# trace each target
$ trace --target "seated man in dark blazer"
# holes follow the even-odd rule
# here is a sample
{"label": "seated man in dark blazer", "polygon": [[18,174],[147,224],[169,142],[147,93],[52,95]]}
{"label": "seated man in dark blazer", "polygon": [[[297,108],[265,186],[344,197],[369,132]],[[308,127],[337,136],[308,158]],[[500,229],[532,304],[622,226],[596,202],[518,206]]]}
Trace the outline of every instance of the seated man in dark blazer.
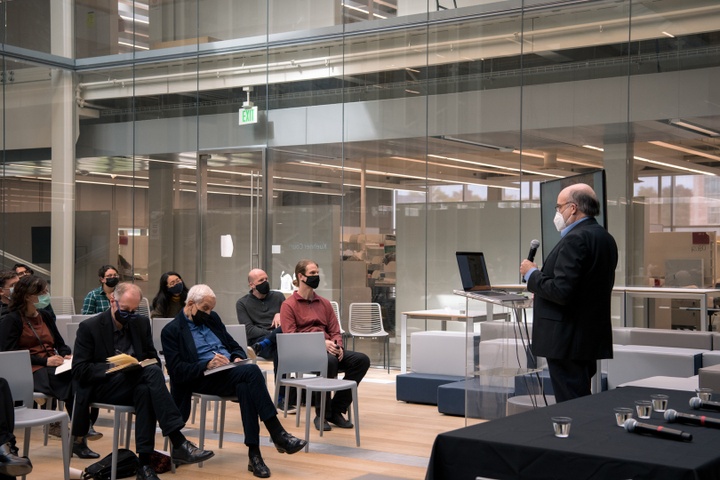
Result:
{"label": "seated man in dark blazer", "polygon": [[150,457],[154,450],[155,443],[156,421],[160,426],[164,435],[168,436],[173,446],[171,453],[174,464],[186,464],[202,462],[213,456],[213,452],[199,449],[185,438],[181,431],[185,423],[166,386],[159,360],[157,364],[109,373],[107,359],[119,353],[125,353],[134,357],[138,360],[157,359],[157,353],[153,345],[149,319],[136,313],[143,295],[139,287],[130,283],[120,283],[110,295],[110,309],[82,322],[78,328],[72,366],[73,377],[77,384],[75,410],[72,426],[73,434],[87,431],[89,419],[88,405],[92,402],[98,402],[131,406],[135,407],[136,448],[142,466],[137,475],[137,480],[159,480],[150,463]]}
{"label": "seated man in dark blazer", "polygon": [[[191,394],[195,392],[223,396],[236,396],[240,407],[246,444],[249,450],[248,468],[256,477],[265,478],[270,477],[270,471],[264,462],[259,449],[259,419],[263,421],[277,450],[281,453],[295,453],[305,447],[306,441],[297,438],[285,431],[277,417],[277,411],[268,392],[262,373],[257,365],[241,361],[246,358],[246,353],[228,333],[220,318],[213,310],[216,304],[216,296],[208,285],[194,285],[189,291],[184,309],[162,331],[161,338],[167,369],[170,376],[172,396],[186,420],[191,410]],[[205,371],[231,363],[238,363],[234,367],[205,376]]]}

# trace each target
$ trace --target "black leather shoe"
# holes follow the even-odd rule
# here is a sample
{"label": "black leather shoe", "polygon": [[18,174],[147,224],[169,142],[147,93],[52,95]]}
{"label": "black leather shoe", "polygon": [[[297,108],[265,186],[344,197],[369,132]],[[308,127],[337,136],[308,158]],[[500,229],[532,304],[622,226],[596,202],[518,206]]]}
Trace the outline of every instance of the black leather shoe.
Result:
{"label": "black leather shoe", "polygon": [[17,455],[17,449],[13,448],[9,442],[0,446],[0,474],[15,477],[29,474],[33,468],[30,460],[26,457],[21,457]]}
{"label": "black leather shoe", "polygon": [[82,459],[95,459],[100,457],[100,455],[92,450],[88,447],[86,442],[84,440],[80,443],[74,442],[72,446],[72,454]]}
{"label": "black leather shoe", "polygon": [[344,428],[346,429],[353,428],[353,423],[345,419],[342,414],[338,413],[334,413],[326,420],[334,425],[340,428]]}
{"label": "black leather shoe", "polygon": [[274,438],[272,439],[275,446],[279,453],[293,454],[299,451],[305,447],[307,443],[306,441],[298,438],[290,434],[286,430],[280,434],[279,438]]}
{"label": "black leather shoe", "polygon": [[90,425],[90,427],[87,434],[84,438],[88,441],[95,441],[101,439],[103,436],[103,434],[99,432],[94,429],[93,425]]}
{"label": "black leather shoe", "polygon": [[262,457],[259,455],[251,455],[249,458],[248,471],[251,471],[255,477],[264,478],[270,478],[271,474],[270,470],[264,462]]}
{"label": "black leather shoe", "polygon": [[146,465],[139,468],[136,475],[136,480],[160,480],[156,473],[151,466]]}
{"label": "black leather shoe", "polygon": [[174,447],[171,454],[172,460],[176,465],[199,463],[209,459],[214,456],[214,451],[202,450],[198,448],[187,439],[183,444],[178,447]]}
{"label": "black leather shoe", "polygon": [[[314,425],[316,429],[316,430],[320,431],[320,420],[319,416],[316,416],[314,420]],[[323,422],[323,431],[328,431],[332,430],[332,428],[328,422],[327,423],[327,420]]]}

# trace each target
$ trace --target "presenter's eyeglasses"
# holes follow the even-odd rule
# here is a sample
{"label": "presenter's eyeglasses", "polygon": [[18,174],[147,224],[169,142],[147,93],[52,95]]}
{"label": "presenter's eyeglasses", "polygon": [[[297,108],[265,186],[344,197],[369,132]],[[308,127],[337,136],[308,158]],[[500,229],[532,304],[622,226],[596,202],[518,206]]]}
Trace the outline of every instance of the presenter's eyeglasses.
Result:
{"label": "presenter's eyeglasses", "polygon": [[573,202],[565,202],[567,203],[560,204],[556,204],[555,209],[557,212],[561,212],[564,206],[571,204],[576,204]]}

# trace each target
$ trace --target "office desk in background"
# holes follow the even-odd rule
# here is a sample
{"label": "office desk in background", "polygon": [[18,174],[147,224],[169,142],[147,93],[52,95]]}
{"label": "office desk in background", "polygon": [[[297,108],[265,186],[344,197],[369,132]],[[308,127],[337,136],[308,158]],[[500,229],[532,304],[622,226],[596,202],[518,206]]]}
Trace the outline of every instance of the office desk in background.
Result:
{"label": "office desk in background", "polygon": [[[694,411],[688,405],[689,398],[694,396],[694,392],[633,387],[624,387],[523,413],[510,416],[438,435],[434,444],[425,480],[475,480],[478,476],[495,479],[565,479],[570,480],[593,479],[699,480],[720,479],[720,430],[672,423],[671,427],[692,433],[693,442],[681,442],[630,433],[615,424],[614,407],[633,407],[635,400],[649,399],[652,393],[663,393],[669,395],[669,407],[683,413],[695,413],[720,419],[720,413]],[[572,420],[569,439],[554,438],[551,420],[552,416],[570,416]],[[659,413],[654,412],[651,419],[641,421],[657,425],[667,425]]]}

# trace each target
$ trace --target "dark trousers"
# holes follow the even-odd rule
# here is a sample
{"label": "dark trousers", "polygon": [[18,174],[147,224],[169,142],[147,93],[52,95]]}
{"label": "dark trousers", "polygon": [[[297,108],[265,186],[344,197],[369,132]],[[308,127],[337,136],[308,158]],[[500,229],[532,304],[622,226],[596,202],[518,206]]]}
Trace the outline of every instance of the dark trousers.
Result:
{"label": "dark trousers", "polygon": [[194,392],[221,396],[236,397],[240,408],[245,440],[245,445],[259,445],[260,435],[259,419],[265,421],[278,414],[269,394],[260,368],[254,364],[244,364],[234,368],[199,378],[191,387]]}
{"label": "dark trousers", "polygon": [[[4,378],[0,378],[0,446],[10,442],[11,447],[15,449],[15,437],[13,433],[14,427],[14,403],[8,383]],[[0,475],[0,480],[13,480],[15,477]]]}
{"label": "dark trousers", "polygon": [[[337,357],[328,353],[328,367],[327,378],[337,378],[339,370],[345,371],[344,380],[354,380],[359,384],[364,377],[370,365],[369,357],[363,353],[354,351],[345,350],[342,361],[338,361]],[[329,392],[326,398],[326,410],[325,415],[327,419],[334,413],[338,413],[342,414],[346,413],[352,401],[352,394],[350,390],[337,391],[331,400]],[[319,396],[316,396],[316,412],[319,416],[320,405]]]}
{"label": "dark trousers", "polygon": [[[269,341],[269,345],[265,346],[259,351],[255,352],[257,355],[266,359],[272,358],[273,364],[273,371],[275,375],[275,379],[277,379],[278,355],[276,338],[277,334],[282,333],[281,327],[277,327],[264,336],[257,337],[251,342],[248,343],[252,346],[252,345],[266,339]],[[282,399],[285,394],[285,387],[281,386],[279,390],[279,398]],[[291,402],[294,402],[294,397],[291,397]]]}
{"label": "dark trousers", "polygon": [[164,436],[184,428],[184,422],[165,384],[165,380],[161,368],[156,365],[151,365],[141,369],[125,373],[121,372],[112,375],[109,381],[97,384],[93,389],[90,401],[97,402],[131,406],[135,408],[135,422],[136,452],[141,453],[153,453],[155,444],[156,422],[160,425]]}
{"label": "dark trousers", "polygon": [[552,359],[548,358],[547,363],[556,401],[558,403],[591,394],[591,380],[597,370],[597,360],[589,360]]}
{"label": "dark trousers", "polygon": [[15,445],[15,437],[13,433],[14,427],[14,403],[8,382],[4,378],[0,378],[0,446],[9,442],[13,448]]}

